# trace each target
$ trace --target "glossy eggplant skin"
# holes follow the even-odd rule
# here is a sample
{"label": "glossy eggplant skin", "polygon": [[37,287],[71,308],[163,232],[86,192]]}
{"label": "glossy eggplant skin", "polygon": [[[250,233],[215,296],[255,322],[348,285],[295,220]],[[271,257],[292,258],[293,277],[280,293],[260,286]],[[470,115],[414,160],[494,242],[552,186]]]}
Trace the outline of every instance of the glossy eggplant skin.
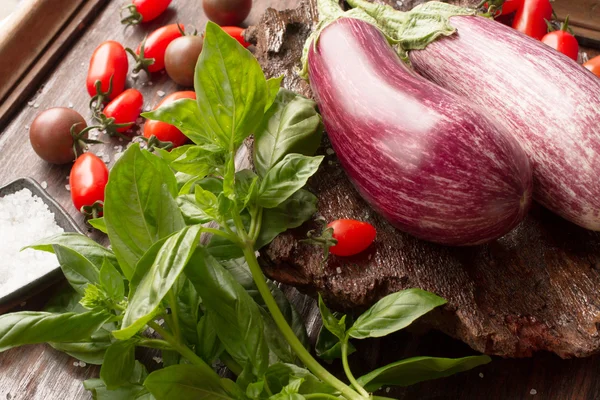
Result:
{"label": "glossy eggplant skin", "polygon": [[413,66],[422,76],[457,94],[464,96],[481,105],[515,137],[532,161],[534,181],[534,199],[562,217],[587,229],[600,231],[600,79],[566,56],[543,44],[501,24],[485,18],[469,16],[453,16],[449,21],[457,30],[456,35],[430,43],[425,50],[413,51],[409,55]]}
{"label": "glossy eggplant skin", "polygon": [[529,207],[531,199],[531,168],[527,157],[515,141],[475,105],[431,83],[408,69],[395,53],[379,30],[370,24],[356,19],[342,18],[323,29],[315,47],[311,45],[308,57],[308,70],[311,87],[319,105],[327,132],[343,168],[365,200],[391,223],[399,229],[426,240],[449,245],[473,245],[487,242],[506,234],[522,220]]}

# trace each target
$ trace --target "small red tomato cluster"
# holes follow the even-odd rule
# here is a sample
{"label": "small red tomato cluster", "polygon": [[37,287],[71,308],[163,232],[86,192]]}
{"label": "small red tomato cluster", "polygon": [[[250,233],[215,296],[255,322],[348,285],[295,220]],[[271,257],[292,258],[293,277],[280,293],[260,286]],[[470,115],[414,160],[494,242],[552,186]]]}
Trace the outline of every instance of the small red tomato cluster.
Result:
{"label": "small red tomato cluster", "polygon": [[541,41],[551,47],[576,61],[578,60],[579,46],[577,40],[570,30],[568,24],[568,17],[566,17],[559,30],[555,30],[551,23],[554,14],[550,0],[496,0],[486,4],[491,13],[501,21],[511,25],[515,29],[531,37]]}
{"label": "small red tomato cluster", "polygon": [[[129,69],[128,53],[136,60],[132,70],[135,75],[142,70],[149,74],[165,69],[168,75],[179,85],[189,87],[193,86],[195,66],[202,49],[203,40],[201,36],[186,33],[182,24],[177,23],[164,26],[150,33],[134,51],[113,40],[102,42],[91,55],[86,81],[87,91],[91,97],[90,104],[91,114],[97,125],[87,126],[84,118],[76,111],[69,108],[57,107],[46,110],[38,115],[31,125],[30,138],[33,149],[41,158],[50,163],[65,164],[75,160],[70,173],[70,189],[74,206],[89,217],[101,216],[105,187],[108,181],[109,171],[104,161],[92,153],[82,153],[87,145],[102,142],[88,138],[89,131],[95,129],[103,131],[110,136],[118,136],[129,141],[131,135],[125,135],[134,125],[140,116],[144,103],[143,94],[133,88],[126,88]],[[243,36],[243,28],[237,27],[250,14],[252,0],[203,0],[203,7],[208,18],[220,25],[227,25],[222,28],[245,47],[249,46]],[[134,0],[122,9],[121,22],[128,26],[152,21],[161,16],[169,7],[171,0]],[[146,121],[143,131],[143,138],[154,147],[163,146],[168,149],[184,145],[189,139],[175,126],[159,121]],[[157,107],[182,99],[196,99],[194,91],[177,91],[164,98]]]}

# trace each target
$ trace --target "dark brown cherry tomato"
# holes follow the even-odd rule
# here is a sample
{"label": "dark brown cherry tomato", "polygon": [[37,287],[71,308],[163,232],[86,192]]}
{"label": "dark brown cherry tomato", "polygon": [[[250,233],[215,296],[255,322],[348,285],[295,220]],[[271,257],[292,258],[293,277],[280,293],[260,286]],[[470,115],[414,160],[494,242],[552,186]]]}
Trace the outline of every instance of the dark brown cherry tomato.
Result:
{"label": "dark brown cherry tomato", "polygon": [[103,161],[95,155],[91,153],[84,153],[75,162],[71,170],[69,183],[71,192],[72,201],[76,209],[83,212],[85,207],[92,207],[95,203],[104,201],[104,191],[108,180],[109,172]]}
{"label": "dark brown cherry tomato", "polygon": [[[29,134],[31,145],[39,157],[48,162],[54,164],[64,164],[72,162],[75,158],[75,151],[81,150],[81,146],[77,137],[87,126],[85,119],[77,112],[71,109],[62,107],[55,107],[41,112],[34,120],[29,129]],[[84,132],[80,139],[87,139],[87,132]],[[76,137],[71,134],[71,128],[74,126],[73,132]]]}
{"label": "dark brown cherry tomato", "polygon": [[178,84],[182,86],[193,87],[194,81],[194,75],[195,67],[203,46],[203,38],[198,36],[193,35],[180,37],[172,41],[168,46],[165,53],[165,69],[170,78]]}
{"label": "dark brown cherry tomato", "polygon": [[227,33],[235,39],[246,48],[250,46],[250,43],[246,42],[243,36],[244,29],[236,26],[222,26],[221,28]]}
{"label": "dark brown cherry tomato", "polygon": [[[181,131],[174,126],[161,121],[151,120],[147,120],[144,126],[144,137],[149,139],[153,136],[163,142],[171,142],[174,147],[178,147],[186,143],[188,139]],[[159,108],[163,105],[171,103],[177,100],[186,98],[191,99],[196,99],[196,94],[192,91],[179,91],[171,94],[163,99],[156,108]]]}
{"label": "dark brown cherry tomato", "polygon": [[127,9],[131,14],[121,19],[121,23],[128,25],[135,25],[144,22],[148,22],[160,16],[168,7],[172,0],[133,0],[132,3],[124,7],[123,10]]}
{"label": "dark brown cherry tomato", "polygon": [[[101,113],[104,115],[103,124],[108,134],[111,128],[109,126],[113,127],[116,132],[124,132],[132,126],[141,113],[143,105],[143,96],[137,89],[128,89],[108,104]],[[111,119],[112,119],[107,125],[106,121]]]}
{"label": "dark brown cherry tomato", "polygon": [[[165,68],[165,53],[168,46],[172,41],[182,36],[183,36],[182,31],[185,27],[181,24],[173,24],[164,26],[154,31],[147,37],[143,43],[138,46],[135,53],[137,55],[136,66],[134,69],[135,73],[141,69],[146,69],[149,73],[159,71]],[[152,58],[154,62],[150,63]]]}
{"label": "dark brown cherry tomato", "polygon": [[568,16],[562,25],[560,30],[549,32],[542,38],[542,42],[576,61],[578,60],[579,50],[579,45],[577,40],[568,30]]}
{"label": "dark brown cherry tomato", "polygon": [[600,77],[600,56],[596,56],[585,63],[582,66],[589,70],[597,76]]}
{"label": "dark brown cherry tomato", "polygon": [[549,0],[524,0],[523,5],[518,11],[513,22],[513,28],[529,36],[540,40],[545,36],[548,31],[547,21],[551,20],[553,12],[552,7]]}
{"label": "dark brown cherry tomato", "polygon": [[[86,81],[88,93],[93,97],[99,94],[96,89],[96,81],[101,81],[101,92],[106,93],[111,89],[108,97],[99,100],[103,101],[114,98],[123,92],[128,72],[128,64],[127,53],[121,44],[115,41],[106,41],[99,45],[95,50],[91,58]],[[112,88],[111,85],[111,77],[112,79]]]}
{"label": "dark brown cherry tomato", "polygon": [[210,20],[220,25],[238,25],[242,23],[249,14],[252,7],[252,0],[203,0],[203,8],[206,15]]}
{"label": "dark brown cherry tomato", "polygon": [[375,239],[376,235],[376,231],[374,227],[368,223],[350,219],[341,219],[330,223],[326,226],[333,229],[333,238],[337,240],[337,244],[328,249],[332,254],[340,256],[350,256],[358,254],[367,249]]}

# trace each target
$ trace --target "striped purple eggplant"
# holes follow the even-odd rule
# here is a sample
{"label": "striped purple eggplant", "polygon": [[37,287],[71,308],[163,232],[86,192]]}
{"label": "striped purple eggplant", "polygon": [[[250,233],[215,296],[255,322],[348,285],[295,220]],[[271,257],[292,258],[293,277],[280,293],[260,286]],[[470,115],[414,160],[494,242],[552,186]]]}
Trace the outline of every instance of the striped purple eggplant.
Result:
{"label": "striped purple eggplant", "polygon": [[542,43],[490,19],[472,16],[453,16],[449,21],[457,30],[457,34],[431,43],[423,50],[411,51],[410,58],[415,69],[430,80],[487,108],[518,140],[533,162],[534,176],[534,198],[548,208],[568,220],[588,229],[600,230],[600,79],[569,58]]}
{"label": "striped purple eggplant", "polygon": [[379,30],[369,23],[351,18],[340,18],[323,29],[315,44],[308,47],[308,75],[330,139],[343,167],[365,200],[396,227],[422,239],[450,245],[471,245],[486,242],[504,235],[521,221],[529,207],[531,195],[531,168],[526,155],[514,139],[474,104],[435,85],[408,69],[395,53]]}
{"label": "striped purple eggplant", "polygon": [[390,7],[361,0],[347,0],[350,4],[369,14],[387,35],[400,42],[403,54],[408,49],[411,64],[418,73],[435,83],[482,106],[517,139],[532,161],[534,182],[534,199],[564,218],[581,226],[593,230],[600,230],[600,80],[571,59],[540,42],[490,19],[474,16],[474,11],[438,2],[425,3],[404,14]]}

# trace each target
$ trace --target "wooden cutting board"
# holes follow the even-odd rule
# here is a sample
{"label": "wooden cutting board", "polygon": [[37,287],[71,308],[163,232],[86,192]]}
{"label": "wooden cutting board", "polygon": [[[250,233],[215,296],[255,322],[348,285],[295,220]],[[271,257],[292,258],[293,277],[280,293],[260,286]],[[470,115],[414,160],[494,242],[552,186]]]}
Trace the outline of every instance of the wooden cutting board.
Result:
{"label": "wooden cutting board", "polygon": [[[450,248],[422,241],[396,230],[370,209],[354,189],[325,140],[321,150],[326,157],[323,167],[309,183],[309,189],[319,197],[319,214],[327,220],[353,218],[370,222],[378,231],[377,240],[367,252],[351,258],[331,257],[323,263],[321,250],[299,242],[313,226],[307,225],[277,238],[262,254],[263,267],[269,276],[283,283],[290,284],[311,295],[321,291],[328,305],[342,310],[363,309],[388,293],[412,287],[419,287],[437,293],[448,300],[448,305],[434,313],[425,322],[485,353],[509,357],[524,357],[538,351],[551,351],[564,358],[588,356],[600,351],[600,234],[582,229],[556,216],[539,206],[535,206],[525,221],[509,235],[487,245],[468,248]],[[249,39],[257,43],[257,58],[269,76],[285,75],[284,86],[311,97],[310,86],[297,75],[302,45],[313,28],[316,15],[315,0],[303,0],[296,10],[280,12],[268,9],[259,26],[248,31]],[[389,1],[392,5],[403,8],[412,6],[420,1]]]}

